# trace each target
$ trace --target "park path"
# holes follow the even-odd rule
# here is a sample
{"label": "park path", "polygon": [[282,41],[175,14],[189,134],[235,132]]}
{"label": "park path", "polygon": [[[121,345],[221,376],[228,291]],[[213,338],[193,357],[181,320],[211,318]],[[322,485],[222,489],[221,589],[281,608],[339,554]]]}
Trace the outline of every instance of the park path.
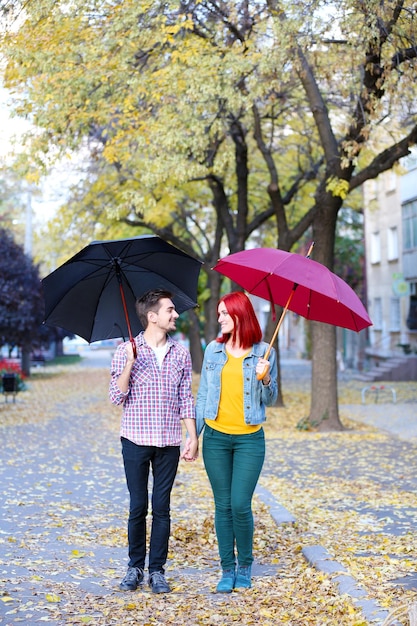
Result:
{"label": "park path", "polygon": [[[0,405],[1,454],[0,597],[0,622],[6,626],[18,623],[123,625],[131,623],[154,624],[231,624],[238,620],[241,624],[346,625],[369,623],[381,624],[388,612],[383,601],[408,602],[416,586],[415,541],[417,526],[416,443],[382,433],[365,436],[365,431],[344,435],[323,435],[294,432],[282,436],[268,435],[267,456],[255,502],[255,587],[243,596],[237,592],[226,598],[213,592],[219,575],[211,495],[202,463],[181,464],[173,494],[173,527],[167,574],[174,587],[173,595],[155,598],[146,587],[134,594],[121,593],[117,587],[126,566],[126,523],[128,503],[118,437],[120,408],[111,406],[107,398],[109,354],[96,350],[85,356],[80,366],[38,372],[15,403],[7,402]],[[350,593],[334,595],[339,583],[332,585],[333,564],[341,561],[352,566],[349,576],[357,585]],[[388,558],[390,567],[381,565],[378,580],[362,580],[361,560],[380,563]],[[327,562],[320,561],[318,548],[326,550]],[[397,571],[407,575],[393,583]],[[356,592],[364,582],[365,596]],[[323,574],[329,577],[329,585],[323,583]],[[397,559],[400,566],[393,567],[391,561]],[[384,491],[390,498],[378,498]]]}

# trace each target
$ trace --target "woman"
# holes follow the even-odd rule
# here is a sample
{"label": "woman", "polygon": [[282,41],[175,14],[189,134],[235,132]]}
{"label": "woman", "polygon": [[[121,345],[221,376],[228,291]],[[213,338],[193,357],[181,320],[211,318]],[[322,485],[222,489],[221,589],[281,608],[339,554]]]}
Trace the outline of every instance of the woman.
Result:
{"label": "woman", "polygon": [[[266,418],[265,407],[274,404],[277,398],[277,367],[275,350],[271,350],[269,361],[263,358],[268,346],[262,340],[262,332],[252,305],[248,297],[243,292],[232,292],[221,299],[218,305],[218,320],[223,334],[206,347],[196,405],[197,429],[199,435],[204,426],[203,445],[203,459],[215,500],[215,525],[222,570],[222,576],[217,586],[217,592],[230,592],[235,588],[251,588],[251,573],[254,525],[252,510],[252,497],[263,465],[265,454],[265,443],[262,425]],[[262,380],[258,380],[257,376],[267,370]]]}

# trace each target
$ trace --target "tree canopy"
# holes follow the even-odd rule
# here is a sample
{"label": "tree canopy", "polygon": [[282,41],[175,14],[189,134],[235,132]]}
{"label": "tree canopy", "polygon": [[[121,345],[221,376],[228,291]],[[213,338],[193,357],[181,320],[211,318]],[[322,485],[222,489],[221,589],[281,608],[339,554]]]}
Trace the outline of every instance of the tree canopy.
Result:
{"label": "tree canopy", "polygon": [[13,238],[7,230],[0,228],[0,345],[31,346],[35,340],[40,341],[40,329],[43,319],[43,302],[40,279],[38,269],[23,251],[22,247],[15,243]]}
{"label": "tree canopy", "polygon": [[[35,177],[54,160],[76,150],[96,163],[85,183],[82,205],[93,217],[101,209],[90,198],[103,199],[108,215],[137,227],[150,229],[206,261],[206,339],[216,333],[215,304],[220,293],[220,277],[210,270],[219,256],[245,248],[248,243],[292,249],[309,228],[315,241],[314,258],[332,268],[338,215],[343,203],[363,182],[392,167],[417,140],[416,93],[416,10],[412,0],[396,0],[387,4],[380,0],[282,3],[272,0],[257,2],[168,1],[98,0],[27,0],[1,45],[6,61],[5,83],[16,95],[16,113],[32,120],[34,131],[28,135],[23,166],[29,177]],[[313,325],[313,360],[312,417],[315,422],[338,423],[334,328]],[[17,10],[20,2],[8,3]]]}

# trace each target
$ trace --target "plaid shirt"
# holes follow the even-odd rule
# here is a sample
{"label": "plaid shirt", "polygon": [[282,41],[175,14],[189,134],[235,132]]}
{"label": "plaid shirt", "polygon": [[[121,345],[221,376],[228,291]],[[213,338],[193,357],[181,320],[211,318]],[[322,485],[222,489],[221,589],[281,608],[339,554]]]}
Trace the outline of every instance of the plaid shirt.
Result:
{"label": "plaid shirt", "polygon": [[123,412],[120,435],[136,444],[160,447],[180,445],[182,440],[181,420],[185,418],[195,419],[194,401],[191,388],[192,374],[191,358],[189,352],[180,344],[167,336],[168,348],[161,368],[159,368],[154,351],[146,342],[142,332],[135,339],[137,351],[137,358],[131,371],[129,389],[125,394],[118,387],[117,380],[124,368],[126,361],[124,344],[119,345],[112,360],[109,396],[112,403],[116,405],[123,405]]}

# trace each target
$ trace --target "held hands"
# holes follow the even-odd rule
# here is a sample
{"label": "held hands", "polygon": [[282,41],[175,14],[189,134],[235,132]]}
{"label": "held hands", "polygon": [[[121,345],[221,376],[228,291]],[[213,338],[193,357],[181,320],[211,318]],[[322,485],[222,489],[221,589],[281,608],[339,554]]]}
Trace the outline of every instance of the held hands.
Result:
{"label": "held hands", "polygon": [[198,457],[198,439],[193,440],[187,436],[185,443],[184,449],[182,453],[180,458],[188,462],[194,462]]}
{"label": "held hands", "polygon": [[258,380],[262,380],[263,384],[268,385],[270,381],[270,377],[269,373],[270,367],[270,363],[267,359],[261,358],[260,357],[256,366],[256,372],[257,378]]}

